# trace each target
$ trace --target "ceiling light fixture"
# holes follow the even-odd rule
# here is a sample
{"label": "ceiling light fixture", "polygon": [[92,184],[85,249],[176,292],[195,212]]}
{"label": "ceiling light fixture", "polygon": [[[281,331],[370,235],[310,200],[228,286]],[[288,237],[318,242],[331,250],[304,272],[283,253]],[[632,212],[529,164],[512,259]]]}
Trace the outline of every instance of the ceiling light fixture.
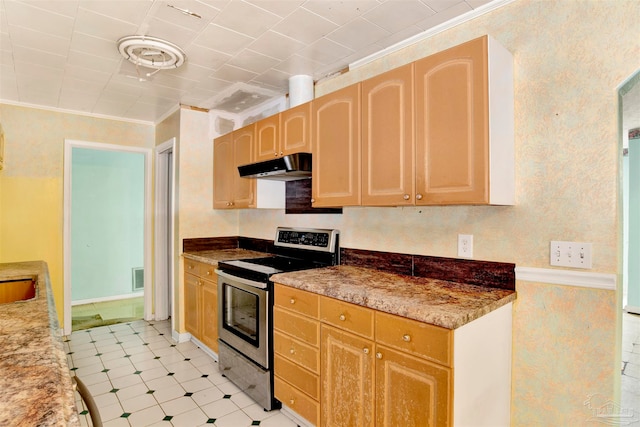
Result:
{"label": "ceiling light fixture", "polygon": [[154,74],[159,70],[179,68],[186,60],[186,56],[183,50],[176,45],[167,41],[155,37],[134,35],[122,37],[117,43],[118,50],[123,57],[138,66],[142,66],[157,70],[149,74]]}

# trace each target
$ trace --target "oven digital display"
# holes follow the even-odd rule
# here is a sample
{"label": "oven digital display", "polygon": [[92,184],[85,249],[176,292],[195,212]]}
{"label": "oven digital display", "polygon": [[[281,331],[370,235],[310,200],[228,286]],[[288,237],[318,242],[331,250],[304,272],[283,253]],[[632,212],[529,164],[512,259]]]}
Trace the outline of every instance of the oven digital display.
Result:
{"label": "oven digital display", "polygon": [[281,230],[279,234],[278,241],[281,243],[285,243],[297,245],[303,245],[319,247],[327,247],[329,244],[329,234],[322,232],[306,232],[285,230]]}
{"label": "oven digital display", "polygon": [[224,323],[223,327],[255,346],[258,346],[258,335],[259,327],[258,322],[259,300],[259,296],[253,293],[231,286],[226,285],[224,288],[224,312],[223,319]]}

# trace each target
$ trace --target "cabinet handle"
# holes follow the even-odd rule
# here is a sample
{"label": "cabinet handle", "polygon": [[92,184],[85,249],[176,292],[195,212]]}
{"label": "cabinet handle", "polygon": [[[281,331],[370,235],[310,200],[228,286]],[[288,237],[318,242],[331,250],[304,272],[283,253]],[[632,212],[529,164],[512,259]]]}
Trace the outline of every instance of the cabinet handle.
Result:
{"label": "cabinet handle", "polygon": [[409,200],[410,198],[411,197],[407,194],[404,194],[403,199],[405,200]]}
{"label": "cabinet handle", "polygon": [[294,348],[290,348],[290,354],[295,354],[295,349]]}
{"label": "cabinet handle", "polygon": [[423,196],[422,194],[417,194],[416,197],[417,200],[422,200]]}
{"label": "cabinet handle", "polygon": [[365,347],[364,349],[363,347],[363,353],[365,354],[369,354],[369,349]]}
{"label": "cabinet handle", "polygon": [[211,275],[211,271],[207,271],[206,273],[208,277],[209,276]]}
{"label": "cabinet handle", "polygon": [[194,267],[194,265],[189,264],[188,267],[189,270],[192,270]]}
{"label": "cabinet handle", "polygon": [[376,354],[376,358],[378,359],[382,359],[383,357],[382,353],[378,352]]}
{"label": "cabinet handle", "polygon": [[404,336],[403,334],[402,340],[406,342],[410,342],[411,340],[411,336],[409,334],[405,334]]}
{"label": "cabinet handle", "polygon": [[280,155],[281,156],[283,156],[283,152],[281,150]]}
{"label": "cabinet handle", "polygon": [[339,320],[344,321],[346,320],[346,316],[344,314],[340,314],[339,319]]}
{"label": "cabinet handle", "polygon": [[292,406],[293,405],[295,404],[295,398],[294,400],[293,398],[289,400],[289,402]]}
{"label": "cabinet handle", "polygon": [[295,298],[291,298],[290,300],[290,304],[295,304],[296,301]]}
{"label": "cabinet handle", "polygon": [[311,198],[311,203],[315,203],[315,199],[313,198]]}

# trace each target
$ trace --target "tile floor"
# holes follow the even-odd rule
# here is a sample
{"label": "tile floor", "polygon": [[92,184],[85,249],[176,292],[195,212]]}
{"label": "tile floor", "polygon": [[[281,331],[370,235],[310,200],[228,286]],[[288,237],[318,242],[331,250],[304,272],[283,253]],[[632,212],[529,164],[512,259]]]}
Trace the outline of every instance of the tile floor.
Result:
{"label": "tile floor", "polygon": [[624,410],[633,411],[638,426],[640,426],[640,315],[625,313],[623,315],[622,342],[622,359],[621,398],[620,407]]}
{"label": "tile floor", "polygon": [[144,297],[135,297],[133,298],[76,305],[72,305],[72,320],[88,316],[92,316],[99,314],[103,320],[120,319],[131,319],[135,318],[142,319],[144,316]]}
{"label": "tile floor", "polygon": [[[172,340],[169,321],[151,322],[141,320],[133,322],[77,331],[65,338],[65,348],[72,375],[77,375],[86,384],[95,400],[105,427],[124,426],[194,426],[243,427],[253,426],[268,427],[293,427],[297,425],[277,410],[266,412],[218,372],[218,363],[191,342],[177,343]],[[83,425],[91,425],[89,416],[83,411],[81,417]],[[85,408],[78,396],[78,408]]]}

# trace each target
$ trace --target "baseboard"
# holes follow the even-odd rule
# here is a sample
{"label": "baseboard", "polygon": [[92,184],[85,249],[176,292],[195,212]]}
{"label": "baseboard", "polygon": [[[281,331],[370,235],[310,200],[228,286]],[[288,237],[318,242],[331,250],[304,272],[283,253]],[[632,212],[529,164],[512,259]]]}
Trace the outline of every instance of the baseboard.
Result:
{"label": "baseboard", "polygon": [[144,292],[136,292],[134,293],[124,294],[113,296],[97,298],[80,300],[72,301],[71,304],[73,306],[85,304],[95,303],[120,300],[133,298],[140,297],[144,297]]}
{"label": "baseboard", "polygon": [[315,427],[314,425],[285,405],[283,404],[280,410],[281,413],[298,425],[298,427]]}
{"label": "baseboard", "polygon": [[585,272],[570,270],[523,267],[516,267],[515,271],[517,280],[551,284],[610,290],[616,290],[616,275],[599,273]]}
{"label": "baseboard", "polygon": [[218,354],[216,353],[207,346],[204,344],[199,340],[191,335],[191,336],[190,340],[208,355],[213,358],[217,363],[218,360]]}
{"label": "baseboard", "polygon": [[177,331],[173,330],[172,331],[172,339],[175,341],[179,343],[188,342],[192,337],[193,336],[189,333],[178,333]]}

